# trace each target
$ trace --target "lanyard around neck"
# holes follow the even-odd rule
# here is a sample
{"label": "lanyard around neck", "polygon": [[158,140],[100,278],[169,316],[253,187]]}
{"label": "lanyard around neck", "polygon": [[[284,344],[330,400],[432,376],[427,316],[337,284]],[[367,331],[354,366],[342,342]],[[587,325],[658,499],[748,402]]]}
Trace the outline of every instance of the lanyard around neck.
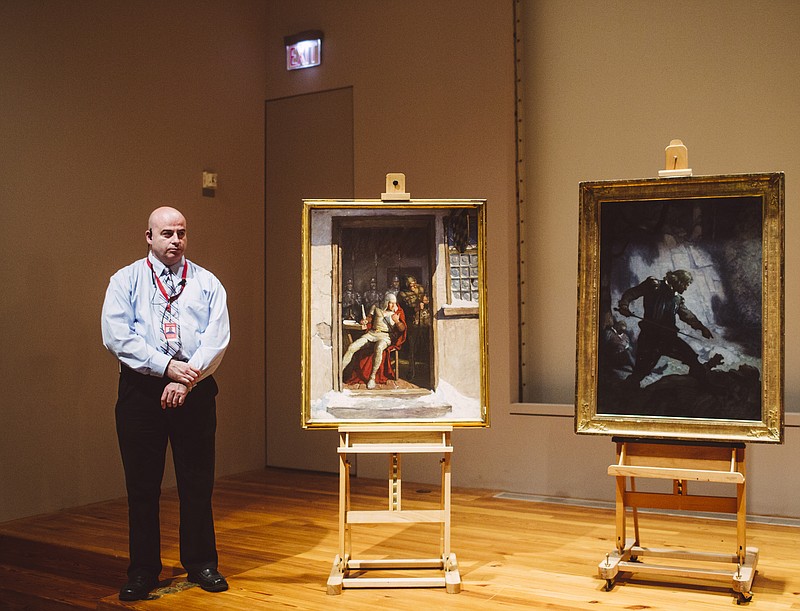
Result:
{"label": "lanyard around neck", "polygon": [[154,278],[161,293],[167,302],[167,311],[169,311],[171,307],[171,303],[177,300],[181,295],[186,284],[186,279],[188,267],[188,263],[184,262],[182,275],[180,283],[180,289],[175,294],[170,296],[167,292],[159,277],[155,272],[152,264],[148,258],[146,262]]}

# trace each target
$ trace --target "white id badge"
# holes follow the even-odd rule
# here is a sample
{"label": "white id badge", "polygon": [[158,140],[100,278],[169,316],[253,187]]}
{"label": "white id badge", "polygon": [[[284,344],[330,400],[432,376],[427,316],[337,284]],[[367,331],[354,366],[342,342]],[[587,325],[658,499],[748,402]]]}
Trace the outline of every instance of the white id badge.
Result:
{"label": "white id badge", "polygon": [[176,322],[168,322],[166,320],[163,324],[163,329],[164,335],[167,340],[173,340],[177,339],[178,335],[178,326]]}

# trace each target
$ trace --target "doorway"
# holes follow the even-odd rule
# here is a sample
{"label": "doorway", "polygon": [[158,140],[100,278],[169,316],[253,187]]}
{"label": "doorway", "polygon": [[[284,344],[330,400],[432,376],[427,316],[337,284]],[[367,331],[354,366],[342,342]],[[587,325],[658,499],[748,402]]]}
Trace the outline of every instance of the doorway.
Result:
{"label": "doorway", "polygon": [[266,409],[266,466],[330,472],[338,472],[337,436],[335,431],[308,431],[301,428],[302,269],[301,264],[301,226],[303,199],[354,199],[353,88],[346,88],[269,100],[265,103],[265,278],[266,311],[265,315]]}

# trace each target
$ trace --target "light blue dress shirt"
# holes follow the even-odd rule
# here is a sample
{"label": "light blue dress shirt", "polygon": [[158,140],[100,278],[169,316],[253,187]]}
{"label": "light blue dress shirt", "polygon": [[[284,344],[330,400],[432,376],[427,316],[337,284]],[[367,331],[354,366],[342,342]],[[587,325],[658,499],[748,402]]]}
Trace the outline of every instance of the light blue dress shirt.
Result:
{"label": "light blue dress shirt", "polygon": [[[104,345],[126,366],[140,373],[160,377],[164,375],[171,358],[161,350],[162,339],[161,326],[165,299],[157,285],[156,276],[160,276],[166,267],[149,252],[147,259],[141,259],[121,269],[111,277],[102,309],[102,335]],[[212,374],[219,365],[229,342],[230,332],[225,289],[212,273],[182,257],[180,262],[171,267],[176,287],[180,281],[184,265],[188,266],[185,285],[178,299],[181,345],[180,360],[187,360],[190,365],[201,371],[199,380]],[[153,267],[153,271],[147,264],[148,259]]]}

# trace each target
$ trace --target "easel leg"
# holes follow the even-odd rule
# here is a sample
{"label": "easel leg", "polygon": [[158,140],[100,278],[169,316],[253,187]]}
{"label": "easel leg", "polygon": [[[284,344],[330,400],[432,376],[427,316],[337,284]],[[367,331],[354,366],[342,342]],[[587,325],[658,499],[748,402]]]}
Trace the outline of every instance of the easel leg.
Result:
{"label": "easel leg", "polygon": [[389,511],[398,511],[402,509],[402,498],[401,461],[401,455],[392,452],[389,456]]}
{"label": "easel leg", "polygon": [[[619,570],[619,563],[623,560],[626,553],[626,508],[625,504],[626,484],[626,476],[616,476],[615,504],[616,534],[616,551],[611,554],[606,554],[606,558],[598,566],[599,575],[606,581],[606,591],[611,590]],[[638,540],[638,517],[634,506],[633,511],[635,532]]]}
{"label": "easel leg", "polygon": [[743,450],[734,450],[740,472],[745,477],[745,482],[737,485],[737,554],[739,558],[739,563],[744,564],[746,549],[746,476]]}
{"label": "easel leg", "polygon": [[448,452],[441,460],[441,504],[444,514],[444,519],[440,527],[441,531],[440,542],[440,556],[443,562],[446,592],[450,594],[458,594],[461,590],[461,579],[455,554],[451,553],[450,548],[451,524],[451,457]]}
{"label": "easel leg", "polygon": [[346,516],[349,494],[349,467],[346,455],[342,454],[340,457],[340,471],[339,494],[339,553],[340,557],[344,558],[346,554]]}
{"label": "easel leg", "polygon": [[349,464],[346,454],[339,454],[340,461],[339,470],[340,477],[339,486],[339,552],[335,558],[327,583],[326,594],[331,595],[340,595],[342,592],[344,575],[346,571],[350,550],[350,534],[346,519],[350,501],[350,491]]}
{"label": "easel leg", "polygon": [[616,546],[617,550],[620,555],[624,552],[626,539],[626,509],[624,500],[626,488],[626,476],[616,476],[616,483],[615,499],[616,505]]}
{"label": "easel leg", "polygon": [[[637,546],[641,546],[640,539],[639,526],[638,513],[638,509],[635,505],[632,508],[632,514],[634,530],[634,541],[633,545]],[[636,492],[636,487],[635,478],[631,475],[630,482],[631,492]],[[636,558],[631,558],[634,560]]]}
{"label": "easel leg", "polygon": [[345,460],[345,500],[342,514],[340,517],[340,526],[344,528],[345,536],[343,553],[343,557],[345,564],[345,572],[347,563],[352,555],[352,528],[347,520],[347,514],[351,508],[351,493],[350,470],[351,465],[349,460]]}
{"label": "easel leg", "polygon": [[440,460],[441,466],[441,495],[440,504],[445,513],[445,518],[440,527],[440,557],[445,558],[449,555],[450,551],[450,472],[449,455],[447,455]]}
{"label": "easel leg", "polygon": [[733,588],[737,595],[737,603],[749,602],[752,598],[752,583],[755,577],[758,555],[758,548],[747,548],[746,541],[746,476],[744,456],[744,449],[735,449],[733,458],[736,462],[739,471],[745,477],[743,483],[737,485],[736,507],[737,511],[737,546],[738,566],[733,581]]}

